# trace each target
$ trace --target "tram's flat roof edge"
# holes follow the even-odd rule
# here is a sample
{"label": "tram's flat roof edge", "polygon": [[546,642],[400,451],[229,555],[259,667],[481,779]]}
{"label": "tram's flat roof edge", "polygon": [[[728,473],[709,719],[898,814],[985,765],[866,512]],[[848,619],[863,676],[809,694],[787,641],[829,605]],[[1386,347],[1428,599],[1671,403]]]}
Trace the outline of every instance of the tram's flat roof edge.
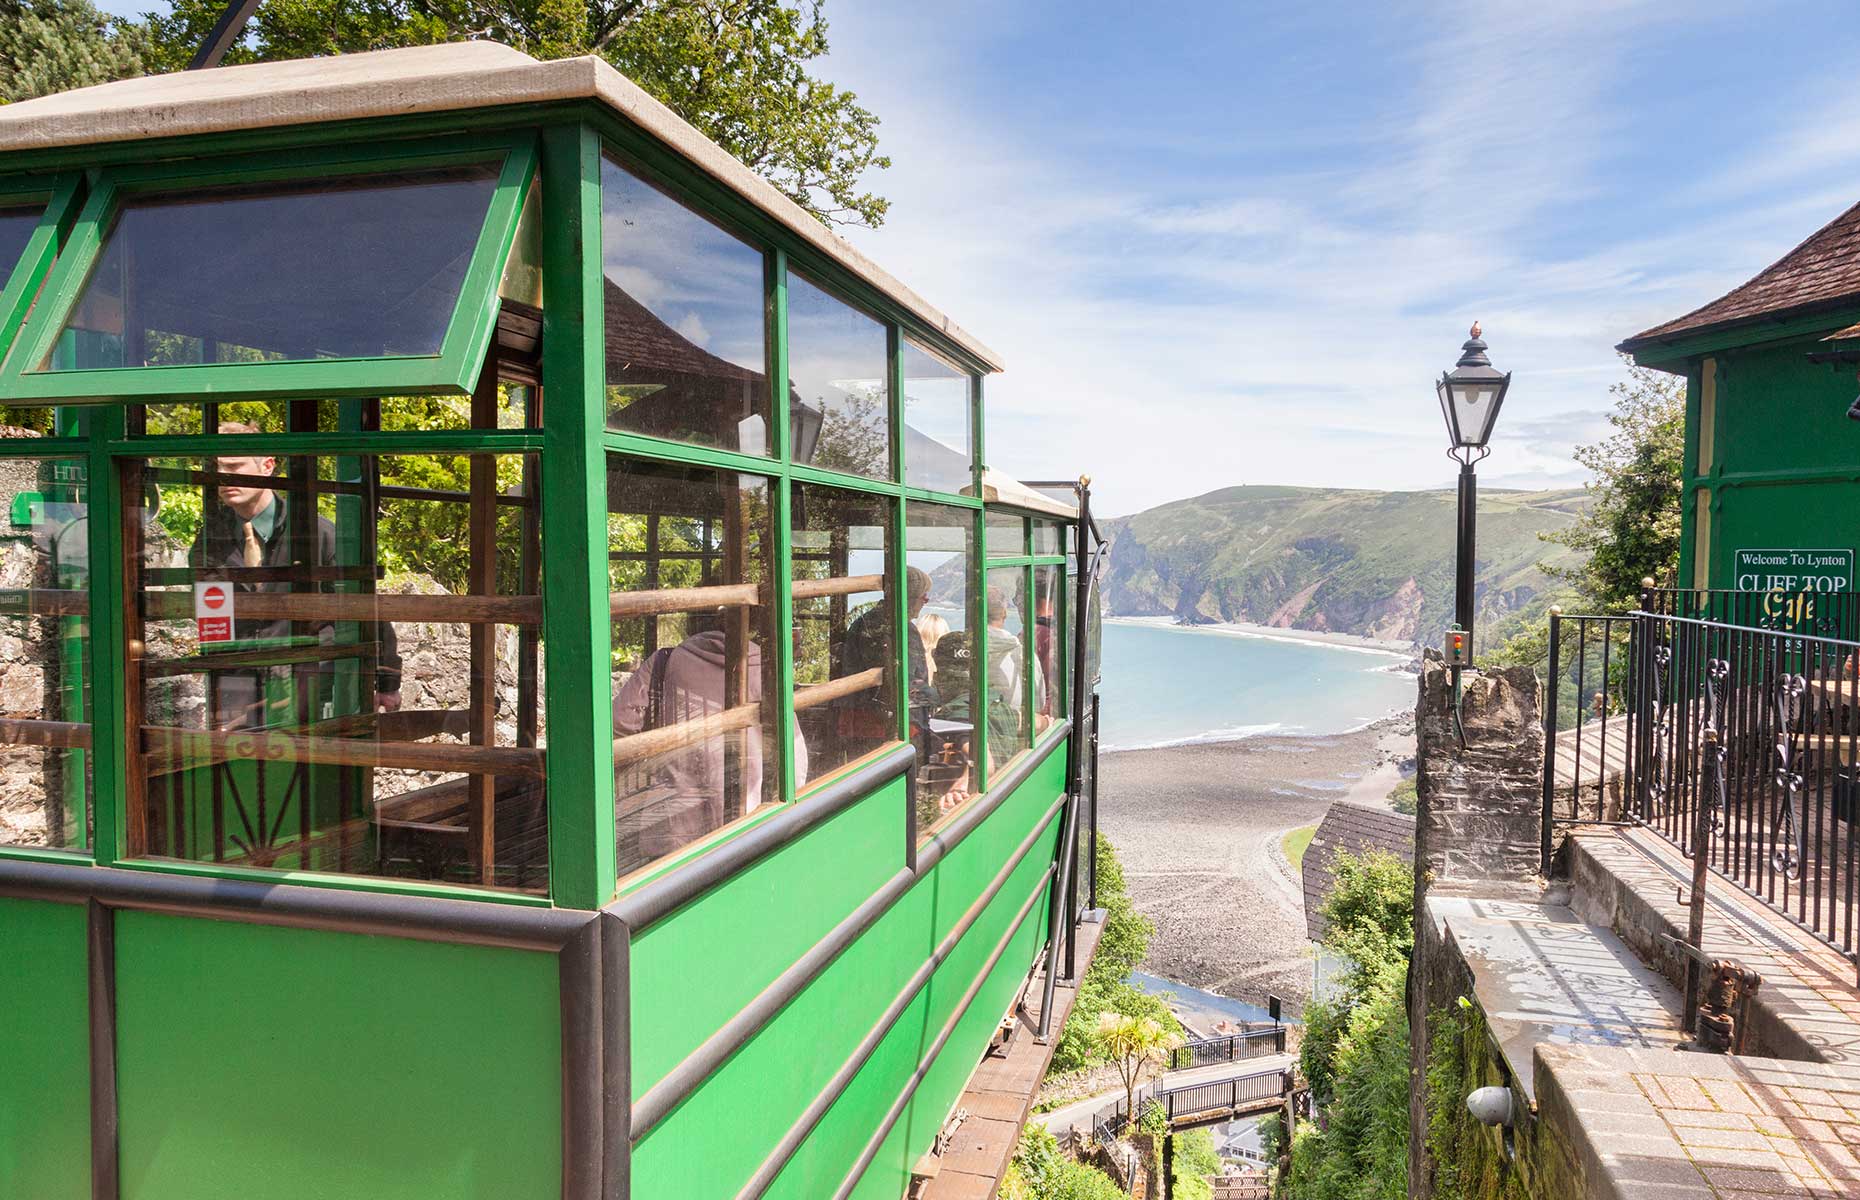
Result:
{"label": "tram's flat roof edge", "polygon": [[542,62],[499,42],[474,41],[154,75],[83,88],[0,107],[0,153],[515,105],[591,99],[601,102],[779,222],[826,257],[892,299],[930,329],[993,371],[1004,369],[997,354],[603,60],[590,56]]}

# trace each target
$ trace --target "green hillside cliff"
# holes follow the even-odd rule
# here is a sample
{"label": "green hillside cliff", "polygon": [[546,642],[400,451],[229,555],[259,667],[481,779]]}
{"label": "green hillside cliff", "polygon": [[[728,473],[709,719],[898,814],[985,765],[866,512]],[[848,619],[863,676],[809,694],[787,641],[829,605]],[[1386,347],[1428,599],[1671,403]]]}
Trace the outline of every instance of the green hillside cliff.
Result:
{"label": "green hillside cliff", "polygon": [[[1171,616],[1188,623],[1228,621],[1361,635],[1397,641],[1436,642],[1452,619],[1456,493],[1449,491],[1400,492],[1243,485],[1164,505],[1108,523],[1116,530],[1106,589],[1108,609],[1117,616]],[[1553,587],[1540,565],[1570,562],[1574,552],[1541,540],[1538,534],[1567,527],[1587,502],[1582,489],[1539,492],[1486,490],[1479,499],[1476,590],[1481,627],[1540,603]]]}

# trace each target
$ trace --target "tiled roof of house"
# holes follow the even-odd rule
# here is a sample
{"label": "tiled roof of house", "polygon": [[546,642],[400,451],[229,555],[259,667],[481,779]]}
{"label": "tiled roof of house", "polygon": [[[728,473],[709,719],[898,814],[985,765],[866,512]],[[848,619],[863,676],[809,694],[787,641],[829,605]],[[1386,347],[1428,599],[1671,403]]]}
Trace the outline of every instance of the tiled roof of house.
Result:
{"label": "tiled roof of house", "polygon": [[1321,908],[1333,885],[1335,855],[1341,851],[1358,856],[1369,850],[1381,850],[1413,863],[1415,818],[1378,805],[1339,801],[1331,806],[1306,850],[1301,867],[1307,935],[1311,941],[1321,941],[1326,930]]}
{"label": "tiled roof of house", "polygon": [[1800,314],[1849,302],[1860,302],[1860,204],[1856,204],[1828,223],[1755,277],[1715,300],[1680,317],[1644,331],[1619,344],[1622,351],[1632,352],[1653,342],[1768,318]]}

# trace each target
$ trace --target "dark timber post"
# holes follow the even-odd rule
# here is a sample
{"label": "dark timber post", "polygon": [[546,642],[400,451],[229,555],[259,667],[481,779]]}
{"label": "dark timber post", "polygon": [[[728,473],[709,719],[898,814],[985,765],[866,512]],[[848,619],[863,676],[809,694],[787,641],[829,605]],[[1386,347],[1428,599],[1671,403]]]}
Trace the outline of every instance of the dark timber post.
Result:
{"label": "dark timber post", "polygon": [[1162,1143],[1162,1162],[1160,1188],[1161,1200],[1169,1200],[1173,1193],[1174,1145],[1174,1135],[1165,1131]]}

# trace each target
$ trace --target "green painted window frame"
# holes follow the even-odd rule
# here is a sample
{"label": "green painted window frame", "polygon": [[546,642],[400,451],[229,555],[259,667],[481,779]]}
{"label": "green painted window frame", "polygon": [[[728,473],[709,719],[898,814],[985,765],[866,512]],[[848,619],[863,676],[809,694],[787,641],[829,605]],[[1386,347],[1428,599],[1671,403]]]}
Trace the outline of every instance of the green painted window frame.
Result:
{"label": "green painted window frame", "polygon": [[[727,199],[718,204],[713,183],[610,122],[597,119],[590,124],[599,133],[598,159],[610,159],[765,255],[764,300],[768,323],[766,378],[781,384],[771,388],[771,455],[756,455],[609,429],[602,414],[599,451],[634,459],[752,474],[770,478],[777,536],[770,568],[776,583],[776,627],[783,630],[792,626],[792,488],[799,482],[891,498],[894,505],[894,550],[887,564],[888,587],[895,600],[898,628],[905,628],[903,575],[909,546],[905,501],[918,500],[970,511],[979,550],[983,545],[984,408],[981,370],[946,348],[934,333],[901,319],[895,308],[847,277],[843,268],[792,247],[793,236],[768,227]],[[833,298],[881,322],[887,328],[890,426],[890,479],[878,479],[794,462],[786,401],[788,372],[787,281],[791,267]],[[905,338],[965,374],[969,381],[971,476],[966,492],[946,492],[903,484],[903,346]],[[621,891],[631,891],[673,872],[718,845],[743,834],[808,795],[822,783],[795,784],[793,754],[782,753],[779,801],[627,878]],[[794,658],[791,646],[782,645],[779,663],[777,729],[793,728]],[[908,740],[908,647],[902,636],[893,651],[899,741]],[[597,231],[592,238],[585,271],[594,289],[588,297],[589,318],[600,308],[604,256]],[[1024,560],[990,560],[978,552],[973,620],[978,629],[986,624],[986,568]],[[978,722],[977,795],[987,790],[986,722]],[[595,341],[589,368],[604,380],[603,348]],[[613,801],[610,778],[603,800],[610,822]]]}
{"label": "green painted window frame", "polygon": [[[470,392],[495,329],[499,304],[498,287],[538,159],[533,135],[460,135],[381,145],[351,145],[204,160],[193,159],[109,168],[99,174],[34,307],[0,372],[0,393],[6,405],[261,399],[320,398]],[[122,197],[237,184],[305,182],[494,161],[500,173],[438,355],[52,371],[30,369],[51,354],[100,254]]]}
{"label": "green painted window frame", "polygon": [[[1059,566],[1061,592],[1066,591],[1077,576],[1070,570],[1075,564],[1063,552],[1065,527],[1075,527],[1076,522],[1003,504],[986,504],[987,514],[1009,514],[1022,519],[1022,554],[1013,556],[988,557],[984,546],[980,602],[982,614],[979,627],[986,627],[987,575],[993,571],[1021,569],[1023,594],[1030,604],[1035,596],[1034,566]],[[1044,734],[1038,731],[1034,706],[1036,672],[1029,625],[1029,644],[1023,646],[1022,687],[1026,720],[1032,733],[1027,753],[1038,749],[1056,736],[1050,729]],[[1035,519],[1050,521],[1061,528],[1062,554],[1033,554],[1032,524]],[[1061,663],[1069,663],[1071,617],[1068,600],[1062,595],[1055,607],[1057,644]],[[1059,683],[1058,709],[1062,716],[1069,714],[1070,678],[1063,669]],[[983,710],[987,710],[992,673],[987,655],[986,638],[981,639],[984,681]],[[983,518],[978,528],[985,539],[986,526]],[[986,788],[985,769],[982,790]]]}
{"label": "green painted window frame", "polygon": [[[2,296],[40,297],[26,323],[38,354],[21,351],[0,372],[5,405],[63,405],[56,437],[0,440],[0,457],[79,457],[88,463],[91,503],[99,513],[121,514],[119,460],[285,446],[304,453],[540,453],[551,556],[543,590],[549,792],[549,896],[543,897],[468,886],[356,875],[254,869],[124,857],[125,679],[119,652],[93,658],[93,838],[89,850],[0,847],[0,858],[90,862],[128,870],[535,906],[595,909],[616,896],[607,587],[604,568],[606,454],[743,471],[772,480],[777,628],[791,626],[791,484],[805,481],[891,497],[897,516],[890,578],[902,581],[908,544],[906,499],[969,511],[980,573],[991,565],[984,554],[982,476],[986,462],[983,373],[990,368],[698,168],[607,111],[568,106],[548,117],[526,115],[482,132],[457,133],[460,115],[207,140],[199,156],[149,164],[133,146],[86,150],[86,162],[99,162],[88,198],[81,174],[44,172],[0,181],[0,195],[63,197],[56,228],[35,230],[36,278],[14,271]],[[100,246],[97,226],[116,187],[298,179],[481,160],[502,153],[504,166],[446,342],[459,332],[467,295],[481,294],[473,350],[450,377],[422,387],[395,381],[394,363],[436,368],[437,359],[368,359],[24,374],[25,380],[91,381],[50,391],[22,385],[20,362],[37,360],[55,339]],[[880,480],[792,464],[786,403],[771,404],[773,456],[744,455],[606,429],[601,307],[600,161],[611,150],[677,199],[763,250],[770,379],[787,380],[786,271],[790,261],[819,287],[886,324],[891,378],[893,478]],[[470,393],[495,327],[498,284],[531,179],[543,178],[543,425],[542,429],[176,435],[156,446],[129,433],[127,415],[134,404],[161,401],[367,397],[398,393]],[[967,491],[951,494],[902,484],[902,340],[906,336],[969,374],[973,475]],[[722,842],[741,836],[797,800],[790,755],[783,754],[782,801],[628,879],[627,892],[673,872]],[[121,567],[92,574],[93,642],[121,649]],[[91,561],[120,562],[121,517],[90,522]],[[792,727],[793,656],[782,648],[777,728]],[[986,576],[976,579],[970,621],[985,627]],[[975,782],[978,797],[988,789],[984,721]],[[898,678],[907,678],[905,638],[898,638]],[[908,702],[899,698],[900,739],[908,736]],[[368,143],[368,130],[379,128],[397,140]],[[902,625],[905,590],[893,587]],[[332,369],[313,379],[299,372],[309,367]]]}
{"label": "green painted window frame", "polygon": [[45,206],[33,233],[16,263],[0,264],[4,282],[0,289],[0,359],[7,353],[32,307],[48,272],[52,269],[71,226],[81,190],[81,177],[73,172],[56,176],[24,177],[0,181],[0,206],[11,207],[40,200]]}

